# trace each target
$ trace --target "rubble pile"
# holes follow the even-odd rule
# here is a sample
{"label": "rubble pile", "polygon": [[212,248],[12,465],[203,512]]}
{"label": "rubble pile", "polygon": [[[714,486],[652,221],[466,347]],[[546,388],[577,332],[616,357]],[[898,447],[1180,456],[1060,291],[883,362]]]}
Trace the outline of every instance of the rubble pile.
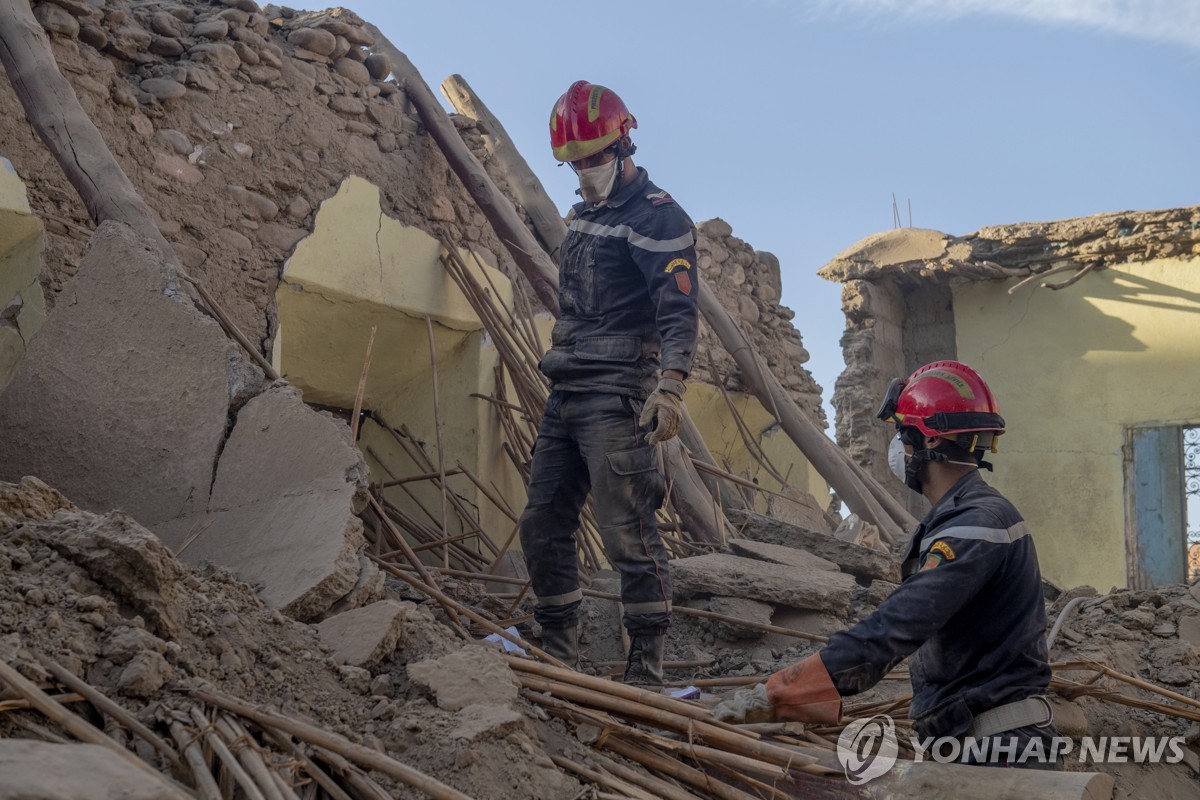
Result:
{"label": "rubble pile", "polygon": [[[465,644],[424,607],[394,597],[310,626],[266,607],[251,588],[220,567],[191,568],[181,563],[150,533],[122,512],[99,515],[77,510],[66,498],[31,477],[20,484],[0,484],[0,651],[37,684],[54,685],[39,659],[48,657],[113,699],[149,728],[158,728],[196,704],[184,689],[206,687],[302,718],[353,741],[400,758],[412,766],[479,798],[531,797],[574,798],[581,786],[550,764],[544,743],[570,740],[516,697],[516,682],[500,654],[487,645]],[[46,731],[35,711],[0,712],[0,742]],[[139,754],[156,764],[154,754],[139,749]],[[379,779],[389,793],[403,791]]]}

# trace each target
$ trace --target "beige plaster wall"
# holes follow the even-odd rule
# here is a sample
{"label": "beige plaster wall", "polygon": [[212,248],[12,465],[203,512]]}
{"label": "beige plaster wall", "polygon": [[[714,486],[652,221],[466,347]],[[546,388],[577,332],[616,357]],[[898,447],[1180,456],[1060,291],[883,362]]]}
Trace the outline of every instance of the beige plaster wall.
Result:
{"label": "beige plaster wall", "polygon": [[27,343],[40,327],[46,316],[44,298],[39,282],[44,235],[43,225],[30,209],[25,186],[8,160],[0,157],[0,391],[7,385],[24,355]]}
{"label": "beige plaster wall", "polygon": [[1123,439],[1126,427],[1145,423],[1200,424],[1200,390],[1197,375],[1200,353],[1200,270],[1194,262],[1159,260],[1095,272],[1062,292],[1026,287],[1009,297],[1007,290],[1014,281],[969,283],[953,289],[959,358],[980,370],[995,392],[1008,427],[994,461],[998,471],[987,478],[1014,501],[1033,528],[1044,575],[1065,586],[1088,583],[1103,591],[1126,584],[1124,517]]}

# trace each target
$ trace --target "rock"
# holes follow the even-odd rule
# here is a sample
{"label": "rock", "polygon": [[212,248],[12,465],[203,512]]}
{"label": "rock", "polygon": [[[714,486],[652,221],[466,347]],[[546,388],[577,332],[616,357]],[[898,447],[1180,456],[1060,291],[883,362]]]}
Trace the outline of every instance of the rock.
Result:
{"label": "rock", "polygon": [[247,211],[249,216],[254,219],[270,220],[278,216],[279,209],[276,203],[260,193],[248,190],[241,186],[231,185],[226,188],[232,197]]}
{"label": "rock", "polygon": [[309,234],[307,230],[276,223],[269,223],[262,226],[258,232],[258,240],[281,253],[288,253],[302,239]]}
{"label": "rock", "polygon": [[371,695],[377,697],[392,697],[394,692],[393,680],[391,674],[386,672],[375,676],[371,681],[369,690]]}
{"label": "rock", "polygon": [[370,82],[372,77],[367,68],[361,63],[352,59],[346,58],[340,58],[333,63],[334,71],[360,86],[367,86]]}
{"label": "rock", "polygon": [[337,661],[359,667],[369,668],[390,657],[402,639],[406,614],[414,606],[410,603],[403,603],[392,600],[384,600],[330,617],[315,625],[321,641],[331,649],[331,657]]}
{"label": "rock", "polygon": [[261,60],[257,52],[248,45],[243,42],[238,41],[233,44],[234,49],[243,63],[250,66],[258,66]]}
{"label": "rock", "polygon": [[184,85],[173,80],[162,78],[149,78],[141,82],[140,86],[142,90],[153,96],[155,100],[160,102],[180,98],[188,91]]}
{"label": "rock", "polygon": [[285,212],[288,217],[298,221],[304,220],[311,212],[311,205],[304,197],[297,197],[288,204]]}
{"label": "rock", "polygon": [[371,673],[367,669],[351,665],[342,665],[338,667],[339,676],[348,688],[357,694],[366,695],[370,690]]}
{"label": "rock", "polygon": [[347,115],[363,115],[366,111],[366,105],[363,101],[356,98],[344,95],[336,95],[330,99],[329,107],[336,112]]}
{"label": "rock", "polygon": [[143,114],[137,111],[132,111],[129,116],[129,124],[139,135],[146,139],[152,138],[154,131],[153,123]]}
{"label": "rock", "polygon": [[218,40],[225,39],[229,33],[229,24],[224,20],[219,18],[206,20],[198,23],[192,28],[192,36],[196,38],[201,38],[213,40]]}
{"label": "rock", "polygon": [[701,223],[697,226],[701,234],[713,240],[718,240],[732,235],[732,227],[722,219],[718,217]]}
{"label": "rock", "polygon": [[836,572],[840,571],[838,565],[826,559],[814,555],[806,550],[744,539],[732,539],[729,543],[730,550],[736,555],[805,570],[811,569]]}
{"label": "rock", "polygon": [[355,26],[348,26],[348,29],[342,35],[349,40],[352,44],[363,47],[372,47],[375,43],[374,37],[361,27]]}
{"label": "rock", "polygon": [[248,144],[241,142],[235,142],[232,146],[235,153],[242,158],[251,158],[253,155],[253,148]]}
{"label": "rock", "polygon": [[329,58],[336,61],[347,55],[351,49],[351,45],[348,40],[341,36],[335,36],[335,47],[332,53],[329,54]]}
{"label": "rock", "polygon": [[173,248],[183,264],[188,269],[195,269],[203,265],[207,260],[207,253],[199,248],[177,242],[172,243]]}
{"label": "rock", "polygon": [[120,674],[116,683],[117,692],[123,696],[147,699],[151,698],[168,682],[172,679],[174,672],[163,656],[154,651],[142,651],[130,660]]}
{"label": "rock", "polygon": [[755,287],[752,293],[754,298],[765,304],[770,304],[775,302],[778,298],[774,287],[765,284]]}
{"label": "rock", "polygon": [[487,739],[496,739],[505,737],[515,732],[526,730],[525,715],[513,709],[495,705],[486,705],[474,704],[461,709],[456,716],[458,726],[449,733],[451,739],[475,742]]}
{"label": "rock", "polygon": [[[712,597],[709,602],[708,610],[717,613],[761,624],[770,624],[774,607],[768,603],[737,597]],[[761,639],[765,634],[763,630],[725,622],[716,622],[719,635],[726,639]]]}
{"label": "rock", "polygon": [[732,555],[715,553],[670,561],[671,582],[674,598],[681,600],[699,596],[725,596],[751,599],[805,609],[828,610],[843,614],[848,610],[851,596],[855,583],[853,577],[844,573],[813,569],[800,569]]}
{"label": "rock", "polygon": [[367,116],[370,121],[387,131],[397,131],[400,127],[400,110],[390,102],[376,102],[368,103],[367,110]]}
{"label": "rock", "polygon": [[739,510],[729,510],[730,518],[742,531],[744,537],[751,540],[792,547],[800,548],[836,564],[845,572],[864,580],[881,579],[896,583],[900,582],[899,566],[886,554],[837,539],[830,535],[794,526],[751,512]]}
{"label": "rock", "polygon": [[172,14],[160,11],[155,13],[151,18],[150,27],[153,32],[163,37],[168,37],[177,39],[183,37],[185,33],[183,23],[176,17]]}
{"label": "rock", "polygon": [[190,154],[194,149],[192,144],[186,135],[178,130],[167,128],[157,130],[155,135],[156,139],[169,147],[178,155],[186,156]]}
{"label": "rock", "polygon": [[376,133],[373,127],[366,123],[355,120],[350,120],[345,123],[345,131],[372,139]]}
{"label": "rock", "polygon": [[179,56],[184,52],[185,48],[183,44],[177,39],[159,36],[152,40],[148,48],[154,54],[172,58]]}
{"label": "rock", "polygon": [[57,5],[46,3],[35,5],[33,12],[34,16],[42,27],[52,33],[72,39],[76,38],[80,31],[80,24],[77,18],[71,14],[65,9]]}
{"label": "rock", "polygon": [[387,56],[381,53],[371,53],[366,58],[364,64],[372,79],[383,81],[390,75],[392,70],[390,62]]}
{"label": "rock", "polygon": [[159,800],[177,795],[164,780],[147,771],[139,769],[106,747],[89,744],[55,744],[18,738],[0,740],[0,800]]}
{"label": "rock", "polygon": [[472,705],[513,706],[517,698],[519,685],[503,656],[494,649],[476,644],[469,644],[457,651],[437,659],[408,664],[407,671],[410,679],[415,686],[433,695],[439,707],[448,711],[456,711]]}
{"label": "rock", "polygon": [[60,6],[76,17],[89,17],[94,13],[96,9],[88,3],[81,0],[48,0],[56,5]]}
{"label": "rock", "polygon": [[758,323],[760,316],[760,312],[758,306],[752,298],[744,294],[740,294],[737,299],[738,307],[738,314],[744,323],[752,326]]}
{"label": "rock", "polygon": [[241,59],[231,45],[223,43],[210,42],[196,45],[187,52],[187,57],[195,62],[217,66],[231,72],[237,69],[242,64]]}
{"label": "rock", "polygon": [[452,203],[446,195],[437,195],[431,199],[427,207],[426,212],[430,219],[445,222],[456,222],[457,216]]}
{"label": "rock", "polygon": [[0,534],[4,534],[26,522],[47,519],[60,510],[76,511],[76,507],[60,493],[35,477],[27,476],[21,479],[19,484],[6,483],[0,482]]}
{"label": "rock", "polygon": [[1140,609],[1135,609],[1122,613],[1119,617],[1120,623],[1125,627],[1131,630],[1149,630],[1155,625],[1155,617],[1151,612]]}
{"label": "rock", "polygon": [[298,60],[303,62],[307,62],[323,64],[330,64],[330,58],[328,57],[303,48],[298,48],[292,52],[293,60]]}
{"label": "rock", "polygon": [[867,596],[869,605],[876,607],[885,600],[898,588],[899,584],[893,583],[889,581],[879,580],[872,580],[867,588],[868,594]]}
{"label": "rock", "polygon": [[224,228],[219,230],[214,234],[213,239],[225,247],[235,252],[248,253],[253,250],[253,243],[245,236],[229,228]]}
{"label": "rock", "polygon": [[186,184],[193,184],[200,183],[203,179],[202,172],[187,161],[180,157],[159,152],[155,153],[154,164],[155,169],[167,176]]}
{"label": "rock", "polygon": [[78,37],[81,41],[97,50],[102,50],[107,46],[109,39],[108,34],[103,28],[88,24],[81,24]]}
{"label": "rock", "polygon": [[291,32],[288,36],[288,42],[296,47],[319,55],[328,57],[333,53],[336,46],[336,40],[334,35],[328,31],[315,28],[299,28]]}
{"label": "rock", "polygon": [[398,144],[395,134],[388,132],[378,133],[376,138],[378,147],[381,152],[386,154],[396,151]]}
{"label": "rock", "polygon": [[218,18],[225,21],[231,25],[245,26],[249,21],[250,15],[247,11],[236,8],[227,8],[217,15]]}

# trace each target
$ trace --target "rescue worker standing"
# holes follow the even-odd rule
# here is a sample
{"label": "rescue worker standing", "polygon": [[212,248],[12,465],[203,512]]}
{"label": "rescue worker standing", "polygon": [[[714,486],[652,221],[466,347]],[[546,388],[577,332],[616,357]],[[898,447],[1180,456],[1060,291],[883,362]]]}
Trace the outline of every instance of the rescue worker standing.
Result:
{"label": "rescue worker standing", "polygon": [[1032,739],[1040,739],[1031,752],[1049,753],[1054,730],[1044,692],[1050,680],[1041,576],[1030,529],[1014,506],[980,477],[980,468],[992,469],[982,458],[1006,428],[991,391],[975,370],[957,361],[940,361],[919,368],[907,381],[893,380],[878,415],[898,428],[888,456],[894,474],[930,501],[932,508],[916,529],[903,564],[903,582],[871,615],[847,631],[833,634],[824,649],[771,676],[767,682],[724,701],[713,712],[725,721],[772,718],[784,721],[836,723],[841,715],[842,697],[870,689],[902,659],[909,656],[913,696],[910,714],[918,736],[988,739],[988,755],[970,763],[1033,767],[1054,767],[1042,760],[1019,761]]}
{"label": "rescue worker standing", "polygon": [[559,295],[561,312],[539,369],[549,378],[551,391],[534,449],[527,505],[520,519],[520,536],[537,602],[534,616],[543,629],[543,649],[571,666],[578,666],[576,614],[582,598],[578,575],[575,537],[582,507],[590,489],[606,557],[620,573],[623,622],[631,640],[624,680],[630,683],[661,684],[665,631],[670,621],[670,593],[666,554],[654,519],[666,491],[655,445],[676,436],[683,421],[684,382],[692,366],[698,330],[694,226],[688,215],[631,160],[635,149],[628,133],[638,125],[618,95],[606,88],[578,80],[555,104],[549,124],[554,158],[569,164],[578,176],[582,201],[573,207],[560,255]]}

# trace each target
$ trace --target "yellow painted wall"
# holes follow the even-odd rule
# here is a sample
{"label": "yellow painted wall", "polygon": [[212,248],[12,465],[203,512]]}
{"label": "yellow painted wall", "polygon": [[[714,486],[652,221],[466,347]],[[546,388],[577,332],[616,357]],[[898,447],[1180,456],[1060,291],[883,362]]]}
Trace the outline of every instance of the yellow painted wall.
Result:
{"label": "yellow painted wall", "polygon": [[1044,575],[1062,585],[1091,584],[1102,591],[1126,584],[1122,447],[1126,427],[1147,423],[1200,424],[1200,268],[1194,261],[1158,260],[1099,271],[1061,292],[1026,286],[1011,297],[1006,291],[1015,281],[970,283],[954,288],[954,307],[959,359],[979,369],[994,391],[1009,428],[994,459],[997,472],[986,477],[1015,503],[1032,526]]}
{"label": "yellow painted wall", "polygon": [[[706,384],[690,383],[685,399],[688,410],[718,464],[724,467],[726,462],[735,474],[750,475],[762,486],[776,492],[782,487],[757,463],[746,446],[725,400],[717,388]],[[828,507],[830,487],[753,395],[730,392],[730,398],[752,434],[776,469],[787,478],[790,485],[813,496],[821,508]],[[757,492],[756,509],[765,510],[766,497]]]}
{"label": "yellow painted wall", "polygon": [[26,188],[8,160],[0,157],[0,313],[17,301],[21,309],[9,320],[0,320],[0,391],[6,386],[24,355],[26,344],[41,326],[46,314],[43,294],[39,282],[44,234],[42,223],[32,212],[27,199]]}
{"label": "yellow painted wall", "polygon": [[[422,231],[404,226],[381,213],[378,187],[352,175],[318,211],[313,234],[300,242],[286,264],[276,296],[280,323],[272,358],[279,372],[303,390],[306,403],[352,409],[371,328],[377,328],[363,407],[377,411],[393,426],[407,425],[437,463],[437,437],[427,314],[431,321],[436,352],[444,456],[448,470],[460,462],[508,494],[511,502],[524,500],[523,484],[503,452],[493,407],[470,394],[492,395],[497,357],[470,305],[439,262],[441,244]],[[423,473],[386,432],[375,425],[364,425],[360,440],[375,482]],[[496,539],[506,537],[513,524],[463,476],[450,477],[447,484],[478,507],[481,526]],[[428,483],[413,488],[421,504],[440,515],[440,493]],[[432,524],[419,506],[400,489],[389,489],[384,495]],[[484,266],[503,301],[511,305],[511,285],[502,273]],[[467,257],[468,266],[479,271],[475,260]]]}

